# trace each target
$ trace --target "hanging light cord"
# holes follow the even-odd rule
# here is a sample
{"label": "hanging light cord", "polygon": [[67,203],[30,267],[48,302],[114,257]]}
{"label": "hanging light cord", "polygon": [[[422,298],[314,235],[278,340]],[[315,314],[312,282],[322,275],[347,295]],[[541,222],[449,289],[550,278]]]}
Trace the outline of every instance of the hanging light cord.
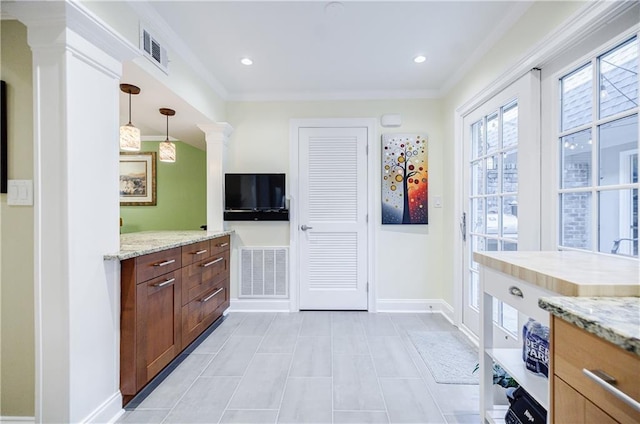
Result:
{"label": "hanging light cord", "polygon": [[130,89],[128,93],[129,95],[129,120],[128,124],[131,125],[132,125],[131,122],[131,91]]}
{"label": "hanging light cord", "polygon": [[166,139],[165,141],[169,142],[168,129],[168,122],[169,116],[167,113],[166,118]]}

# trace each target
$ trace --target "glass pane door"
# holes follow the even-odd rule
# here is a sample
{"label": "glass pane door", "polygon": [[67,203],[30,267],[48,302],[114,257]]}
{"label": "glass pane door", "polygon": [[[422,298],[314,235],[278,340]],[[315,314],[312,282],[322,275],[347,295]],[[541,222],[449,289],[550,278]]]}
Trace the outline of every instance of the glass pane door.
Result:
{"label": "glass pane door", "polygon": [[[472,253],[476,251],[490,251],[517,250],[518,236],[518,101],[513,100],[486,115],[471,124],[471,156],[468,164],[470,171],[470,190],[467,200],[468,204],[470,240],[466,273],[469,281],[466,307],[477,314],[479,298],[478,276],[478,264],[473,260]],[[500,302],[495,309],[494,321],[515,335],[518,327],[516,310]]]}

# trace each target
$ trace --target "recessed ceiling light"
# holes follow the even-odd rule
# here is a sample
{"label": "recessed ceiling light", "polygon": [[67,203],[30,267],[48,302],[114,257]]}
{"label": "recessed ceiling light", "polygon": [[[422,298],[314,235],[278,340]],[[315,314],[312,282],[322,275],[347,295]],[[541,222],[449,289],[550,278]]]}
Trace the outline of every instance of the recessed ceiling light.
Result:
{"label": "recessed ceiling light", "polygon": [[426,57],[423,55],[419,55],[415,57],[413,59],[415,63],[422,63],[426,61]]}
{"label": "recessed ceiling light", "polygon": [[246,57],[244,58],[242,58],[240,62],[244,65],[248,66],[253,64],[253,62],[250,58]]}

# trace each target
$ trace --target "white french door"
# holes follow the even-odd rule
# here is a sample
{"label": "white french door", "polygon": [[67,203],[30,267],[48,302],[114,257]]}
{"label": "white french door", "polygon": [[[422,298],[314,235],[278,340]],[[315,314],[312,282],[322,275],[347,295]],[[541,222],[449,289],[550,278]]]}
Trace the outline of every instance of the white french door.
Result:
{"label": "white french door", "polygon": [[[473,251],[539,250],[540,189],[539,152],[539,72],[532,71],[463,117],[464,134],[463,139],[463,211],[466,217],[467,235],[462,254],[463,258],[462,323],[477,335],[479,331],[479,266],[473,259]],[[494,308],[494,320],[496,324],[515,336],[518,332],[518,311],[500,301]]]}
{"label": "white french door", "polygon": [[299,274],[299,309],[315,309],[366,310],[368,306],[367,297],[368,244],[367,209],[367,152],[368,128],[352,128],[300,128],[298,134],[298,176],[299,245],[298,252]]}

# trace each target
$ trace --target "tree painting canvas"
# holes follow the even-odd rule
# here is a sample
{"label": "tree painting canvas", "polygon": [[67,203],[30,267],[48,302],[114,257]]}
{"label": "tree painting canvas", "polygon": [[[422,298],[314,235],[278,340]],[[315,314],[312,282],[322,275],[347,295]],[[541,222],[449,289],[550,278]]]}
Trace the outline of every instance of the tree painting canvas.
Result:
{"label": "tree painting canvas", "polygon": [[382,224],[428,224],[428,145],[426,136],[413,134],[382,134]]}

